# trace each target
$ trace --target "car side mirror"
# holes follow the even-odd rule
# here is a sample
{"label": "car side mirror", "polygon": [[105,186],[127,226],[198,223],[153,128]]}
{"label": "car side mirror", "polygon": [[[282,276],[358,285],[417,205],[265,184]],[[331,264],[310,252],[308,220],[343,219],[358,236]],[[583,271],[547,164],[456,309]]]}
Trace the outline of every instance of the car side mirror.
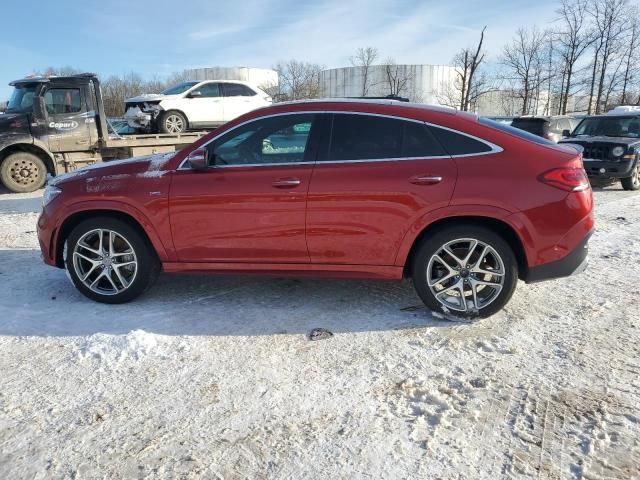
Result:
{"label": "car side mirror", "polygon": [[36,96],[33,100],[33,110],[35,119],[39,121],[46,121],[48,117],[48,114],[45,103],[44,98],[40,96]]}
{"label": "car side mirror", "polygon": [[202,171],[206,170],[209,166],[209,156],[207,148],[198,148],[190,153],[187,158],[187,161],[191,169],[198,171]]}
{"label": "car side mirror", "polygon": [[562,137],[566,138],[571,136],[571,131],[567,129],[566,129],[562,131]]}
{"label": "car side mirror", "polygon": [[196,90],[196,91],[191,92],[188,96],[190,98],[198,98],[202,97],[202,92]]}

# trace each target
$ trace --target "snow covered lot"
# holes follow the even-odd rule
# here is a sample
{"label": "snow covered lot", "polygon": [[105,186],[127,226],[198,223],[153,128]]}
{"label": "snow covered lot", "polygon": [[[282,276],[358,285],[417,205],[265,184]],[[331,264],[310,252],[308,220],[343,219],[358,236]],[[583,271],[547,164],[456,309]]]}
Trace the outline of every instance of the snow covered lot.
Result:
{"label": "snow covered lot", "polygon": [[[441,321],[423,309],[409,284],[232,277],[161,277],[155,287],[135,303],[108,307],[85,299],[70,285],[63,271],[44,266],[40,259],[35,230],[40,194],[0,194],[0,478],[376,478],[464,478],[621,479],[640,478],[640,325],[638,287],[640,279],[640,195],[611,188],[596,191],[598,231],[591,241],[591,267],[581,276],[530,286],[520,285],[507,309],[492,318],[469,324]],[[315,326],[331,330],[335,336],[312,343],[305,335]]]}

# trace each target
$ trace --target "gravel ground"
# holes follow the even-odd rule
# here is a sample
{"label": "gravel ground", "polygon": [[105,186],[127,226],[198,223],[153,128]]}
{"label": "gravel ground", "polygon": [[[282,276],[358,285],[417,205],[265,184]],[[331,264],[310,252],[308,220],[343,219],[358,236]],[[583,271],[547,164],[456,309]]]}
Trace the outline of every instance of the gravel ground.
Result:
{"label": "gravel ground", "polygon": [[[621,479],[640,478],[640,327],[638,291],[640,260],[640,195],[613,187],[596,191],[598,231],[591,240],[590,269],[576,277],[528,286],[521,283],[506,310],[488,319],[470,323],[442,321],[423,308],[409,283],[164,275],[144,297],[128,305],[108,306],[88,301],[71,286],[63,271],[42,264],[34,230],[41,193],[22,195],[0,193],[0,479],[43,478],[462,478]],[[328,329],[334,336],[311,342],[307,335],[315,327]]]}

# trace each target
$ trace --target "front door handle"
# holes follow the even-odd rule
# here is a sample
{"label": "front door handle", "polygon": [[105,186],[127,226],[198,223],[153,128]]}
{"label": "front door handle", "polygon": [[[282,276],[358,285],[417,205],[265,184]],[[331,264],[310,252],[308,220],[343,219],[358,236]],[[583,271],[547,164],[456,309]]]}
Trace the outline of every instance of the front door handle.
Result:
{"label": "front door handle", "polygon": [[442,176],[434,175],[418,175],[410,178],[409,181],[410,183],[418,185],[434,185],[442,182],[443,178]]}
{"label": "front door handle", "polygon": [[294,188],[300,185],[301,184],[301,180],[300,179],[291,177],[292,178],[284,178],[278,179],[272,182],[272,186],[275,188]]}

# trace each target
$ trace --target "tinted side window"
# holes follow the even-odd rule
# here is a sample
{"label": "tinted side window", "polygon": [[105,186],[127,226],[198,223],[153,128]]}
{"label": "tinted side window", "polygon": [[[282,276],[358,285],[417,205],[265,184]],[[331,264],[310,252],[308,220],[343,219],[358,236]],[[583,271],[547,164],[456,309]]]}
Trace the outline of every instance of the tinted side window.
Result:
{"label": "tinted side window", "polygon": [[76,113],[81,111],[81,102],[80,89],[64,88],[48,89],[44,97],[47,110],[49,114],[63,114]]}
{"label": "tinted side window", "polygon": [[230,97],[233,96],[253,96],[257,93],[245,85],[240,84],[228,83],[224,83],[223,86],[224,92],[224,96]]}
{"label": "tinted side window", "polygon": [[294,163],[306,161],[310,134],[315,120],[315,114],[300,114],[298,115],[286,115],[256,120],[235,129],[224,135],[209,146],[210,157],[215,164],[222,165],[244,165]]}
{"label": "tinted side window", "polygon": [[220,95],[219,88],[219,84],[215,83],[210,83],[203,85],[195,90],[201,94],[201,97],[219,97]]}
{"label": "tinted side window", "polygon": [[447,152],[442,147],[434,137],[426,125],[414,122],[404,122],[404,131],[402,153],[402,157],[424,157],[447,156]]}
{"label": "tinted side window", "polygon": [[383,117],[347,114],[335,114],[333,122],[332,135],[328,160],[354,160],[396,158],[401,157],[402,153],[401,146],[403,130],[403,122]]}
{"label": "tinted side window", "polygon": [[352,114],[334,114],[331,143],[328,159],[333,161],[364,160],[441,156],[446,154],[424,124],[420,123],[370,115]]}
{"label": "tinted side window", "polygon": [[493,149],[483,142],[474,139],[465,135],[441,128],[431,126],[430,130],[449,154],[453,156],[458,155],[471,155],[489,152]]}

